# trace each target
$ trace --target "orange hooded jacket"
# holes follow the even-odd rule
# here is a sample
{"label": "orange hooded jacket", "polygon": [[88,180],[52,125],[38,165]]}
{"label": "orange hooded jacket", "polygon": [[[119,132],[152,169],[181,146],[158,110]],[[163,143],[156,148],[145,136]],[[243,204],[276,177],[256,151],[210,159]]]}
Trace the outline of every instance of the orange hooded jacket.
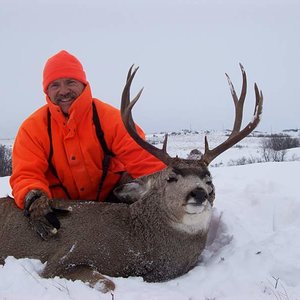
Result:
{"label": "orange hooded jacket", "polygon": [[[43,191],[51,198],[68,198],[61,187],[57,186],[58,181],[49,168],[48,160],[50,148],[50,143],[47,128],[47,110],[51,111],[51,122],[53,153],[52,162],[62,183],[69,192],[71,199],[95,200],[102,172],[102,162],[104,154],[98,140],[92,118],[92,100],[95,103],[107,146],[115,155],[111,160],[109,170],[102,189],[100,200],[103,201],[120,178],[120,172],[126,171],[134,178],[161,170],[166,166],[140,147],[128,134],[122,122],[119,110],[99,100],[92,98],[90,87],[88,82],[83,92],[70,107],[69,118],[65,118],[58,106],[52,103],[47,95],[47,105],[40,108],[24,121],[19,130],[13,148],[13,173],[10,182],[16,203],[20,208],[24,208],[24,197],[31,189],[39,189]],[[138,128],[140,134],[144,136],[142,130]]]}

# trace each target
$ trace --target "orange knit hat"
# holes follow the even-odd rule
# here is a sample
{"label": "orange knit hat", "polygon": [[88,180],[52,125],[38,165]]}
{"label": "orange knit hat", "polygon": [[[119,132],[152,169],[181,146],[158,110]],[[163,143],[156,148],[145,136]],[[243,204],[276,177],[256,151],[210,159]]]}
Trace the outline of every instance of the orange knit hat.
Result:
{"label": "orange knit hat", "polygon": [[48,59],[45,65],[43,73],[43,89],[46,94],[48,86],[51,82],[60,78],[72,78],[80,81],[85,84],[87,84],[86,76],[81,63],[77,58],[66,51],[62,50],[53,56]]}

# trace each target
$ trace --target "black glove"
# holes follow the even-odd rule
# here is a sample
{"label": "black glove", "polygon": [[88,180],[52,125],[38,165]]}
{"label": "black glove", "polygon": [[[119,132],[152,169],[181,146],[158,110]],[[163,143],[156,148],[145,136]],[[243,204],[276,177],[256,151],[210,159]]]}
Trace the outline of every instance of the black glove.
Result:
{"label": "black glove", "polygon": [[40,190],[32,190],[25,196],[24,215],[28,217],[31,225],[35,231],[39,234],[42,239],[46,240],[57,233],[60,227],[60,223],[55,213],[56,212],[68,212],[71,210],[67,208],[58,207],[56,202],[48,198],[46,194]]}

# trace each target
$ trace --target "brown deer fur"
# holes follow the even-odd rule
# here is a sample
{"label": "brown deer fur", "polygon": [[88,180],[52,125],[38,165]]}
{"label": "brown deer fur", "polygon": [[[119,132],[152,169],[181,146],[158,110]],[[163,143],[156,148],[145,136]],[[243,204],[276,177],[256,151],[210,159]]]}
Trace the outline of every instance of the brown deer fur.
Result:
{"label": "brown deer fur", "polygon": [[[191,160],[186,164],[181,161],[179,166],[169,167],[162,171],[133,181],[118,188],[116,193],[121,200],[134,203],[130,204],[122,203],[107,203],[57,200],[73,209],[70,213],[60,217],[61,227],[57,235],[47,241],[42,240],[30,227],[27,219],[23,216],[23,212],[17,208],[12,198],[4,198],[0,200],[0,259],[4,260],[7,256],[35,258],[47,263],[42,275],[47,278],[57,276],[72,278],[72,272],[78,274],[83,269],[90,269],[109,276],[141,276],[147,281],[164,281],[181,275],[187,272],[196,264],[205,244],[214,196],[214,188],[211,182],[210,174],[205,165],[196,160],[191,168]],[[76,279],[81,279],[79,274]]]}

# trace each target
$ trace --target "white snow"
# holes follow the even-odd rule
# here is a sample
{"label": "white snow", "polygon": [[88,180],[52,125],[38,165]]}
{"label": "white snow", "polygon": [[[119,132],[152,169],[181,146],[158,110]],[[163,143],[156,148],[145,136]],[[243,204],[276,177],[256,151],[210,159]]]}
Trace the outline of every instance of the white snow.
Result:
{"label": "white snow", "polygon": [[[193,270],[181,277],[164,283],[146,283],[140,278],[112,278],[116,285],[114,295],[100,293],[80,281],[73,282],[58,278],[44,279],[38,276],[44,265],[38,260],[7,258],[4,266],[0,266],[0,299],[14,300],[25,299],[96,299],[149,300],[199,300],[221,300],[286,299],[293,300],[300,299],[300,208],[299,185],[300,161],[261,163],[239,166],[227,166],[228,160],[251,155],[259,155],[257,138],[248,138],[243,143],[243,148],[234,148],[221,155],[218,159],[223,166],[210,168],[216,189],[216,198],[208,243],[199,263]],[[197,135],[169,138],[170,155],[182,154],[184,157],[191,150],[204,144],[204,140]],[[8,183],[9,177],[0,178],[0,197],[12,193]],[[289,158],[300,156],[300,148],[289,150]],[[216,141],[209,136],[210,147],[213,147]]]}

